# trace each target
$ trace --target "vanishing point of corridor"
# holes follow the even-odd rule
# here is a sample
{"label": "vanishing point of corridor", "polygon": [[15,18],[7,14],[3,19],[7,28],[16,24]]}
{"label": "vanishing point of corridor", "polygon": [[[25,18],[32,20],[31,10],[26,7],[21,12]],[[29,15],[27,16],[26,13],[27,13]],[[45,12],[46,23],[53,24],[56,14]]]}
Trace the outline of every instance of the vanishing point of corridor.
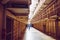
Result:
{"label": "vanishing point of corridor", "polygon": [[0,0],[0,40],[60,40],[60,0]]}

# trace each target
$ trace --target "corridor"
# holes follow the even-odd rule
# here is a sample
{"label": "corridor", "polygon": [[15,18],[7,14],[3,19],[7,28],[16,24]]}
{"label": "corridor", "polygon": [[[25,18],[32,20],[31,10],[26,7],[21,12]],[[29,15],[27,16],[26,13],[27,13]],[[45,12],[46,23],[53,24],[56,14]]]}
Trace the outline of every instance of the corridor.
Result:
{"label": "corridor", "polygon": [[60,40],[60,0],[0,0],[0,40]]}

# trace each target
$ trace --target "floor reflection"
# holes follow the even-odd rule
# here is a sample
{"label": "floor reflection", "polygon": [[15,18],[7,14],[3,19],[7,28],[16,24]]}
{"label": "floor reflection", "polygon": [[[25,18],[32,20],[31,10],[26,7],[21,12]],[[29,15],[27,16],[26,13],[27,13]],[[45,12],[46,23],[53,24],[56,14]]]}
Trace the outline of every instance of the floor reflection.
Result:
{"label": "floor reflection", "polygon": [[24,39],[22,40],[56,40],[52,38],[53,37],[48,36],[41,32],[32,27],[29,28],[31,29],[27,28],[26,30],[26,34],[25,32]]}

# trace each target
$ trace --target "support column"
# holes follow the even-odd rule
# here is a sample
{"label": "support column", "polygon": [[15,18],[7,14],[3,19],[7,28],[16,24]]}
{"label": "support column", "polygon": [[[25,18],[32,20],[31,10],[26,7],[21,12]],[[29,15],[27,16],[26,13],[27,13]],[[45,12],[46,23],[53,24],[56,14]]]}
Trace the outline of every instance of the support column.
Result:
{"label": "support column", "polygon": [[2,32],[3,22],[3,7],[1,3],[0,6],[0,40],[2,40],[2,34],[1,36]]}

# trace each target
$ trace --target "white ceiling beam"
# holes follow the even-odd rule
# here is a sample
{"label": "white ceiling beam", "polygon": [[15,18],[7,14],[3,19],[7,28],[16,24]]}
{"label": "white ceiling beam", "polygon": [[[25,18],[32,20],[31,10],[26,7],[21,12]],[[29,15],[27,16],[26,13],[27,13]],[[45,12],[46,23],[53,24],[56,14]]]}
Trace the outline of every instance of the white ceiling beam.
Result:
{"label": "white ceiling beam", "polygon": [[29,13],[29,8],[6,8],[9,10],[13,11],[15,13]]}

